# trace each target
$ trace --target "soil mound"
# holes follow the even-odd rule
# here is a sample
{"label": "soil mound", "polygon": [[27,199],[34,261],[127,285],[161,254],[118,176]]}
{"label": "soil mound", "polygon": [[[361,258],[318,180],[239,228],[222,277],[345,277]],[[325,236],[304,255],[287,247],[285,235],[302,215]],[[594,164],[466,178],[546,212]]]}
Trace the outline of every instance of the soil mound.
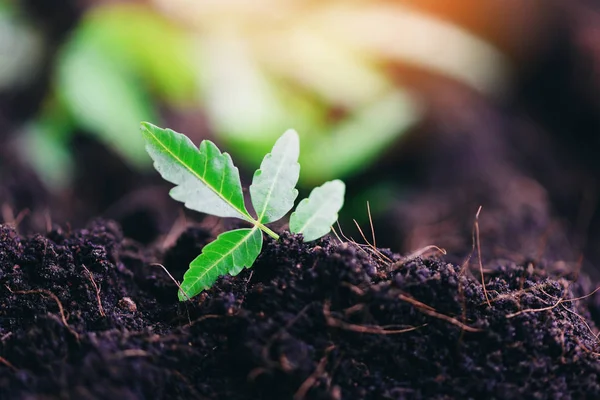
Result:
{"label": "soil mound", "polygon": [[487,297],[479,280],[457,266],[435,258],[404,260],[384,249],[378,257],[351,244],[336,245],[327,240],[305,245],[300,238],[285,233],[279,242],[269,240],[254,267],[235,277],[223,277],[215,287],[187,303],[177,303],[176,286],[154,262],[163,260],[179,280],[187,265],[210,235],[199,228],[190,228],[165,255],[125,239],[115,223],[98,221],[83,231],[54,231],[45,236],[20,237],[10,226],[0,227],[0,398],[100,398],[270,399],[539,398],[600,398],[600,364],[586,300],[572,300],[582,292],[577,283],[549,276],[541,266],[502,265],[486,271]]}

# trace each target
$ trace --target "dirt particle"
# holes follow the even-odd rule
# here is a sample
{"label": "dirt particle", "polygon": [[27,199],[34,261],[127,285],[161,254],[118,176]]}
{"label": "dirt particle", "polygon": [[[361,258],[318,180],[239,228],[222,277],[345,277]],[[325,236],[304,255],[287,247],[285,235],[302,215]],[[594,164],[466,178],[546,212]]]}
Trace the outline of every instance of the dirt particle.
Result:
{"label": "dirt particle", "polygon": [[130,298],[128,297],[124,297],[119,300],[118,305],[120,309],[133,313],[137,311],[137,307],[136,303]]}

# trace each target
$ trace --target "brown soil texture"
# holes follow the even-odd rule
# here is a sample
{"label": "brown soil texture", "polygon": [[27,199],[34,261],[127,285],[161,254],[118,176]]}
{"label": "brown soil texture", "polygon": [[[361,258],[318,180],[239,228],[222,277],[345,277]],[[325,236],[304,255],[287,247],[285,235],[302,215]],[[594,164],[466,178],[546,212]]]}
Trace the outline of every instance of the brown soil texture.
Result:
{"label": "brown soil texture", "polygon": [[510,263],[485,270],[488,302],[477,274],[436,258],[403,259],[383,249],[379,255],[350,243],[336,244],[326,238],[314,244],[304,244],[300,237],[284,234],[278,243],[269,239],[254,267],[235,277],[223,277],[215,287],[189,302],[177,303],[175,285],[155,262],[167,260],[176,278],[180,279],[188,264],[212,235],[200,228],[189,228],[164,255],[125,238],[114,222],[96,221],[83,231],[54,230],[46,235],[22,236],[5,224],[0,229],[0,399],[76,398],[81,399],[302,399],[535,398],[540,399],[599,398],[600,392],[598,349],[585,299],[572,301],[591,286],[582,278],[549,276],[546,269],[531,262],[522,267]]}

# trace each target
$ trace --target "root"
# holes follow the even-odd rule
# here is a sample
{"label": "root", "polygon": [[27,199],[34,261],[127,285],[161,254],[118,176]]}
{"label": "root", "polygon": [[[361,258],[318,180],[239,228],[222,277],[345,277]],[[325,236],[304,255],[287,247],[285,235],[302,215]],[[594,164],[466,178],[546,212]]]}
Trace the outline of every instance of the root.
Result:
{"label": "root", "polygon": [[508,319],[527,313],[539,312],[551,310],[555,308],[559,305],[564,301],[564,298],[559,298],[559,300],[554,304],[550,306],[536,309],[526,309],[518,311],[518,312],[507,314],[506,317]]}
{"label": "root", "polygon": [[435,250],[443,255],[447,254],[446,250],[435,245],[428,245],[404,257],[400,260],[394,263],[392,267],[396,269],[402,266],[408,262],[413,260],[421,256],[431,250]]}
{"label": "root", "polygon": [[253,276],[254,270],[250,270],[249,276],[245,283],[244,287],[244,291],[243,296],[239,304],[240,309],[241,307],[244,303],[248,292],[248,289],[249,283]]}
{"label": "root", "polygon": [[480,206],[476,214],[474,224],[476,239],[479,266],[481,277],[481,281],[483,289],[484,295],[489,307],[491,307],[490,301],[486,287],[485,282],[483,267],[481,253],[479,222],[478,223],[480,213],[482,209],[482,206]]}
{"label": "root", "polygon": [[359,296],[364,296],[365,292],[365,291],[357,286],[352,284],[344,281],[340,283],[340,286],[349,288],[353,293]]}
{"label": "root", "polygon": [[4,203],[1,210],[2,218],[5,224],[13,225],[16,230],[20,224],[25,217],[30,213],[30,209],[24,209],[19,212],[15,218],[12,208],[8,204]]}
{"label": "root", "polygon": [[348,315],[362,311],[365,309],[365,304],[358,303],[360,304],[356,304],[343,310],[344,315]]}
{"label": "root", "polygon": [[90,270],[84,265],[82,263],[82,266],[85,270],[86,271],[95,290],[97,302],[98,302],[98,306],[100,314],[102,317],[106,317],[106,315],[101,302],[100,293],[99,287],[97,285]]}
{"label": "root", "polygon": [[323,375],[325,371],[325,367],[327,363],[327,358],[329,353],[336,347],[332,345],[325,349],[325,355],[321,359],[318,364],[315,370],[301,385],[294,395],[292,400],[303,400],[306,396],[308,392],[316,382],[319,376]]}
{"label": "root", "polygon": [[380,251],[376,246],[374,230],[371,217],[369,204],[367,203],[369,218],[371,226],[371,230],[373,237],[373,244],[369,241],[360,226],[356,220],[353,220],[362,238],[366,244],[362,245],[358,243],[351,238],[349,239],[344,235],[338,221],[338,226],[342,235],[346,240],[346,241],[355,245],[360,249],[366,252],[365,248],[369,250],[374,256],[378,258],[381,263],[391,265],[392,271],[400,267],[406,263],[416,258],[421,256],[430,250],[435,250],[444,255],[447,254],[446,250],[437,246],[433,245],[426,246],[412,253],[398,261],[395,262]]}
{"label": "root", "polygon": [[[337,226],[340,234],[342,237],[342,238],[346,240],[346,242],[350,241],[345,235],[339,222],[340,221],[336,221]],[[343,243],[344,243],[341,239],[340,241]]]}
{"label": "root", "polygon": [[205,320],[211,319],[226,318],[228,317],[223,315],[210,314],[206,314],[208,315],[204,315],[195,320],[190,322],[190,323],[183,326],[184,328],[186,327],[190,327],[196,324]]}
{"label": "root", "polygon": [[396,325],[380,326],[366,326],[348,323],[340,320],[332,316],[330,310],[330,302],[325,302],[323,309],[323,314],[329,326],[338,328],[359,333],[377,334],[382,335],[400,334],[405,333],[419,329],[427,325],[427,324],[416,327],[411,327],[400,329],[394,329]]}
{"label": "root", "polygon": [[[285,326],[281,328],[275,333],[271,336],[265,345],[262,350],[262,357],[265,362],[266,363],[271,366],[279,366],[271,360],[269,356],[269,352],[271,347],[276,340],[296,323],[300,318],[304,316],[313,303],[309,303],[299,311],[297,315],[292,318]],[[253,375],[253,372],[249,373]]]}
{"label": "root", "polygon": [[351,240],[344,236],[338,221],[338,226],[343,237],[348,241],[356,245],[361,249],[365,246],[367,248],[378,258],[380,262],[388,264],[392,266],[392,269],[397,269],[409,261],[421,256],[430,250],[435,250],[444,255],[447,254],[446,250],[437,246],[433,245],[426,246],[412,253],[398,261],[395,262],[377,249],[375,232],[369,202],[367,202],[367,208],[372,238],[372,243],[367,239],[362,229],[356,220],[353,220],[360,234],[366,245],[360,245],[353,240]]}
{"label": "root", "polygon": [[[345,242],[342,240],[333,226],[331,226],[331,229],[334,234],[339,242],[341,244]],[[339,223],[338,224],[339,226]]]}
{"label": "root", "polygon": [[19,371],[18,370],[14,365],[4,358],[0,356],[0,364],[2,364],[13,370],[15,372]]}
{"label": "root", "polygon": [[248,373],[247,380],[251,382],[252,381],[262,374],[268,373],[270,368],[278,368],[284,370],[286,370],[285,364],[288,359],[280,359],[279,364],[273,361],[269,356],[270,349],[274,342],[292,326],[303,316],[313,304],[312,302],[301,309],[297,315],[293,318],[283,327],[282,327],[270,337],[263,348],[262,347],[261,355],[264,362],[269,368],[263,367],[259,367],[255,368]]}
{"label": "root", "polygon": [[170,278],[176,285],[179,289],[184,295],[187,299],[189,302],[191,299],[183,290],[180,284],[172,275],[162,264],[157,263],[153,263],[149,265],[152,266],[157,266],[162,268],[167,274]]}
{"label": "root", "polygon": [[595,356],[600,356],[600,353],[592,351],[592,350],[587,348],[578,338],[575,338],[575,340],[580,347],[586,352],[591,354]]}
{"label": "root", "polygon": [[[392,260],[379,251],[375,245],[376,244],[371,244],[366,237],[360,226],[357,221],[354,218],[353,220],[358,230],[368,247],[380,260],[382,262],[392,263]],[[371,228],[373,229],[372,225]]]}
{"label": "root", "polygon": [[[352,237],[348,238],[344,233],[339,222],[340,221],[337,221],[337,225],[340,232],[340,235],[348,242],[354,245],[360,250],[361,250],[366,253],[366,252],[359,243],[356,242]],[[369,247],[368,245],[364,245],[365,247]]]}
{"label": "root", "polygon": [[[162,264],[157,263],[153,263],[149,265],[152,266],[156,266],[161,267],[184,295],[187,299],[189,302],[191,299],[183,289],[182,289],[180,284],[172,275]],[[193,324],[192,323],[186,303],[184,303],[186,309],[188,320],[189,325]]]}
{"label": "root", "polygon": [[595,332],[593,330],[588,323],[584,317],[573,311],[572,311],[565,307],[563,306],[565,305],[561,304],[564,310],[576,316],[581,319],[582,322],[587,328],[596,341],[598,340],[598,336],[600,333],[598,334]]}
{"label": "root", "polygon": [[18,227],[24,218],[28,215],[29,215],[30,211],[29,209],[24,209],[19,212],[14,220],[14,224],[15,228],[19,228]]}
{"label": "root", "polygon": [[[552,310],[562,304],[581,300],[589,297],[600,291],[600,286],[590,293],[586,295],[570,299],[566,299],[564,296],[559,298],[550,295],[540,288],[541,291],[548,296],[553,298],[558,299],[553,305],[546,307],[539,308],[535,309],[527,309],[521,310],[517,312],[506,315],[506,318],[512,318],[525,313],[539,312]],[[573,312],[569,310],[565,308],[566,311]],[[579,316],[576,312],[574,314]],[[568,287],[565,290],[565,296],[566,294],[566,290]]]}
{"label": "root", "polygon": [[127,349],[123,351],[118,353],[117,353],[110,357],[108,358],[113,360],[134,357],[149,357],[152,355],[151,354],[143,350],[139,349]]}
{"label": "root", "polygon": [[338,220],[337,224],[341,235],[347,242],[342,241],[334,229],[334,232],[341,244],[342,243],[349,243],[355,246],[359,250],[363,252],[368,255],[372,255],[366,250],[368,250],[383,264],[388,264],[392,262],[388,257],[383,254],[376,248],[371,244],[369,243],[357,222],[354,220],[357,227],[363,238],[368,244],[362,245],[356,242],[352,237],[349,238],[344,234]]}
{"label": "root", "polygon": [[64,325],[75,338],[79,342],[79,336],[77,332],[69,325],[66,319],[65,314],[64,308],[59,298],[53,293],[47,290],[41,289],[22,291],[14,291],[9,287],[5,285],[9,292],[13,294],[37,294],[46,295],[52,298],[56,303],[59,309],[60,317],[61,315],[61,320]]}
{"label": "root", "polygon": [[[494,303],[501,300],[506,299],[510,299],[523,294],[537,290],[544,292],[547,296],[554,297],[549,295],[543,291],[544,288],[550,285],[550,282],[546,282],[534,285],[530,287],[526,288],[522,288],[518,290],[508,293],[498,295],[490,300],[490,303]],[[487,303],[485,302],[479,304],[482,305]]]}
{"label": "root", "polygon": [[270,371],[266,368],[262,367],[258,367],[253,369],[248,373],[247,380],[248,382],[252,382],[259,376],[267,373]]}
{"label": "root", "polygon": [[[491,308],[491,302],[487,293],[483,273],[483,268],[482,264],[480,242],[478,218],[482,207],[480,206],[476,214],[475,220],[472,231],[472,248],[469,254],[462,263],[458,276],[460,277],[464,275],[467,269],[471,259],[477,246],[480,271],[482,280],[482,284],[487,304]],[[466,324],[466,299],[464,295],[464,288],[459,278],[458,283],[458,294],[462,304],[462,310],[461,315],[462,323]]]}
{"label": "root", "polygon": [[562,302],[571,302],[581,300],[589,297],[593,295],[600,290],[600,286],[590,293],[586,295],[575,298],[562,300],[564,301]]}
{"label": "root", "polygon": [[368,200],[367,203],[367,207],[369,222],[371,230],[372,238],[374,247],[377,247],[374,226],[371,213],[370,204]]}
{"label": "root", "polygon": [[472,327],[465,324],[455,318],[440,313],[431,307],[409,296],[400,293],[399,298],[401,300],[407,302],[414,306],[420,312],[431,317],[443,320],[457,326],[465,331],[474,333],[484,331],[481,329]]}

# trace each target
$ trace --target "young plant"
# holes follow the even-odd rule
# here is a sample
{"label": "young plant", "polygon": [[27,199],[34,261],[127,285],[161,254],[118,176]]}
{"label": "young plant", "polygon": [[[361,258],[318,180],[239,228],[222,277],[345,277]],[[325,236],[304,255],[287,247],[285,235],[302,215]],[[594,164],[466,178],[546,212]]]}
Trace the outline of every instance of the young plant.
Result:
{"label": "young plant", "polygon": [[[147,150],[154,162],[154,166],[164,179],[176,185],[170,192],[171,197],[184,203],[187,208],[220,217],[232,217],[247,221],[253,227],[234,230],[220,234],[216,240],[205,246],[201,254],[190,263],[189,269],[185,274],[178,296],[180,301],[188,299],[211,287],[219,277],[226,274],[237,275],[245,268],[250,268],[262,250],[263,232],[277,240],[279,236],[265,225],[279,220],[293,208],[298,192],[295,188],[299,178],[299,138],[295,130],[288,130],[277,140],[271,152],[265,156],[259,169],[255,172],[249,191],[256,218],[247,211],[238,170],[227,153],[221,153],[214,143],[208,140],[202,141],[198,149],[185,135],[144,122],[141,127]],[[339,180],[332,180],[312,190],[308,198],[302,200],[290,217],[289,225],[291,233],[302,233],[305,241],[316,240],[329,232],[344,202],[345,184]]]}

